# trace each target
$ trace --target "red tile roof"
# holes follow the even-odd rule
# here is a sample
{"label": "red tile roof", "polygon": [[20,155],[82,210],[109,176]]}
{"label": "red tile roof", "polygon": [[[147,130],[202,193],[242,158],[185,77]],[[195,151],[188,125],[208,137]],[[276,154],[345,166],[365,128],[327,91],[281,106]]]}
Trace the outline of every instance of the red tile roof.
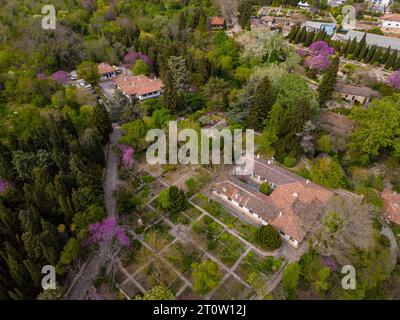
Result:
{"label": "red tile roof", "polygon": [[393,21],[400,22],[400,14],[387,14],[382,16],[381,15],[380,20],[390,21]]}
{"label": "red tile roof", "polygon": [[314,223],[321,215],[326,204],[333,194],[332,192],[313,183],[309,182],[293,182],[280,185],[268,196],[250,187],[234,177],[230,177],[229,179],[216,183],[214,189],[254,212],[264,221],[273,225],[291,238],[301,242],[309,231]]}
{"label": "red tile roof", "polygon": [[273,225],[283,232],[299,242],[301,242],[314,223],[323,212],[324,207],[333,194],[332,192],[313,183],[296,182],[279,186],[274,190],[270,196],[270,198],[275,205],[283,210],[283,213],[275,218],[271,223]]}
{"label": "red tile roof", "polygon": [[222,17],[218,16],[213,16],[215,17],[211,17],[210,22],[212,26],[220,26],[224,25],[225,21],[226,20]]}
{"label": "red tile roof", "polygon": [[104,74],[113,72],[117,70],[118,69],[114,66],[111,66],[110,64],[103,62],[99,64],[98,65],[98,73],[100,74]]}
{"label": "red tile roof", "polygon": [[400,225],[400,194],[398,193],[393,192],[387,189],[385,189],[381,194],[381,196],[384,200],[384,214],[383,212],[384,217],[395,223]]}
{"label": "red tile roof", "polygon": [[129,75],[122,75],[112,80],[125,94],[130,96],[147,94],[150,93],[160,91],[162,90],[164,86],[162,80],[157,78],[151,79],[144,75],[137,76]]}

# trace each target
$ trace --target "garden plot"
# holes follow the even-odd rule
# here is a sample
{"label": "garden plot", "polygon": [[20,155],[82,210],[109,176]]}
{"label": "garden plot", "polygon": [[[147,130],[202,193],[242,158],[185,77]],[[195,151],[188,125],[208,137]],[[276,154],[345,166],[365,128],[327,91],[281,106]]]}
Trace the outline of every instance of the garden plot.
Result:
{"label": "garden plot", "polygon": [[252,295],[252,290],[248,288],[232,276],[230,276],[223,284],[220,288],[219,288],[212,294],[211,299],[218,300],[244,300],[249,299]]}
{"label": "garden plot", "polygon": [[178,165],[180,166],[176,166],[175,170],[171,170],[164,173],[160,176],[161,179],[169,185],[179,184],[182,180],[185,181],[185,179],[189,177],[193,172],[190,166],[182,165]]}

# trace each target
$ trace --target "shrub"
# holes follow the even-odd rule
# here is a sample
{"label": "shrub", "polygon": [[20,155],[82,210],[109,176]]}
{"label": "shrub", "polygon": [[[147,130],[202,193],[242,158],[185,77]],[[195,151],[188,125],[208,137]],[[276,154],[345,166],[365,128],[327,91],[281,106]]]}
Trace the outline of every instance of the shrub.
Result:
{"label": "shrub", "polygon": [[346,186],[346,182],[345,175],[342,168],[338,162],[329,157],[324,157],[319,159],[318,159],[312,168],[310,175],[311,179],[315,182],[322,185],[333,188],[340,188]]}
{"label": "shrub", "polygon": [[300,176],[306,179],[310,179],[310,173],[308,169],[304,167],[302,168],[300,168],[297,172]]}
{"label": "shrub", "polygon": [[326,153],[330,153],[331,149],[331,143],[329,135],[325,135],[325,134],[320,137],[319,137],[316,144],[316,150],[319,152]]}
{"label": "shrub", "polygon": [[221,275],[217,264],[210,260],[205,260],[200,263],[195,263],[191,265],[193,270],[192,275],[193,286],[195,291],[203,295],[207,293],[216,288],[219,284],[221,279]]}
{"label": "shrub", "polygon": [[281,237],[279,232],[274,226],[270,225],[262,225],[257,229],[255,238],[257,243],[262,247],[265,249],[269,250],[273,250],[278,249],[281,245]]}
{"label": "shrub", "polygon": [[289,156],[288,156],[284,158],[284,163],[283,163],[285,166],[290,168],[295,166],[297,162],[297,159]]}
{"label": "shrub", "polygon": [[270,195],[271,194],[273,190],[271,186],[266,182],[262,182],[264,183],[261,183],[259,187],[259,191],[267,195]]}

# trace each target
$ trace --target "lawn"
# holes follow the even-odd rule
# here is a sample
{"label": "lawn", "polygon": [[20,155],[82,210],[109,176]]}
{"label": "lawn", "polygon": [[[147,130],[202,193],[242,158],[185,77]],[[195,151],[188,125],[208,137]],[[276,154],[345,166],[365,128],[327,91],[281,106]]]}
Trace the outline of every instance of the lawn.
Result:
{"label": "lawn", "polygon": [[252,293],[250,289],[246,287],[232,276],[230,276],[223,284],[222,286],[215,291],[211,298],[211,299],[220,300],[243,300],[248,299],[250,298]]}
{"label": "lawn", "polygon": [[202,194],[198,194],[193,198],[193,202],[205,210],[213,216],[225,224],[230,228],[232,227],[237,218],[233,216],[224,208],[218,203],[212,200],[208,201],[208,197],[207,196]]}

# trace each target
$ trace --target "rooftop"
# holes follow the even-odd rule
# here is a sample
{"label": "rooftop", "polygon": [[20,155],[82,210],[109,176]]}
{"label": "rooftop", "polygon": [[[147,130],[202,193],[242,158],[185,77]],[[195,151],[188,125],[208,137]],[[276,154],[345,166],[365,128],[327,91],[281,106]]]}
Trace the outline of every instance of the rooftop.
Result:
{"label": "rooftop", "polygon": [[357,86],[346,84],[341,84],[339,83],[335,85],[334,91],[345,94],[349,94],[354,95],[366,97],[370,98],[379,96],[379,93],[366,86]]}
{"label": "rooftop", "polygon": [[215,26],[219,26],[224,25],[225,21],[225,18],[220,16],[213,16],[215,17],[211,17],[210,20],[211,25]]}
{"label": "rooftop", "polygon": [[400,14],[387,14],[382,16],[381,15],[380,20],[389,21],[393,21],[400,22]]}
{"label": "rooftop", "polygon": [[385,189],[381,194],[381,196],[384,200],[384,216],[391,221],[397,224],[400,224],[400,194],[392,191],[388,189]]}
{"label": "rooftop", "polygon": [[115,72],[118,68],[107,63],[103,62],[99,64],[98,65],[98,73],[100,74],[104,74],[108,73]]}
{"label": "rooftop", "polygon": [[146,94],[159,91],[163,89],[163,84],[162,80],[156,78],[152,79],[144,75],[135,76],[131,75],[122,75],[112,80],[125,94],[130,96]]}
{"label": "rooftop", "polygon": [[[367,45],[377,45],[378,47],[385,48],[391,47],[393,49],[400,50],[400,39],[393,38],[385,36],[372,34],[367,32],[366,37],[366,41]],[[357,42],[361,40],[365,33],[360,31],[350,30],[343,37],[344,41],[345,40],[356,38]]]}

